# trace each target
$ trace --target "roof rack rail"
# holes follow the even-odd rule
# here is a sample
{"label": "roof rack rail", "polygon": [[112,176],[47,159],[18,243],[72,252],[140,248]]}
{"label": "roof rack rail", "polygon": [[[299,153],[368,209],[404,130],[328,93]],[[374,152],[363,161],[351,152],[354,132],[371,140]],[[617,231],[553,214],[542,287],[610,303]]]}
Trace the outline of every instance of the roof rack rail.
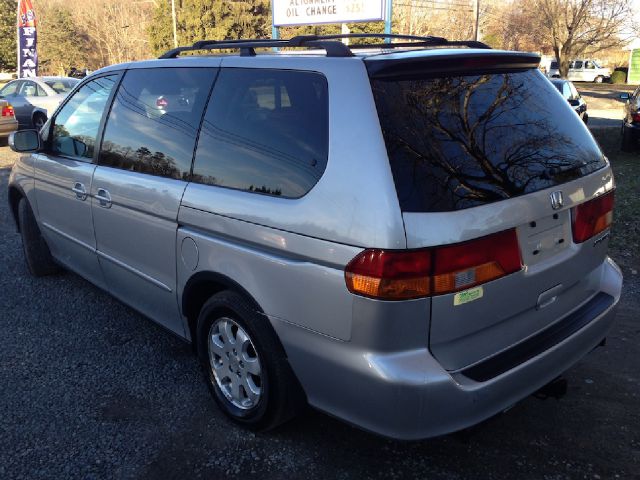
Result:
{"label": "roof rack rail", "polygon": [[[434,47],[465,46],[471,48],[491,49],[488,45],[478,41],[450,41],[442,37],[387,34],[374,34],[359,33],[360,34],[310,35],[304,35],[296,36],[288,40],[280,39],[253,39],[231,40],[204,40],[196,42],[190,46],[178,47],[168,51],[158,58],[162,59],[175,58],[182,52],[200,50],[225,49],[239,49],[241,56],[256,56],[255,48],[295,48],[299,47],[306,48],[317,48],[324,49],[328,57],[353,57],[352,49],[379,48],[388,49],[401,47]],[[373,44],[357,44],[349,46],[335,40],[348,39],[353,38],[378,38],[388,40],[406,40],[402,42],[389,42]]]}

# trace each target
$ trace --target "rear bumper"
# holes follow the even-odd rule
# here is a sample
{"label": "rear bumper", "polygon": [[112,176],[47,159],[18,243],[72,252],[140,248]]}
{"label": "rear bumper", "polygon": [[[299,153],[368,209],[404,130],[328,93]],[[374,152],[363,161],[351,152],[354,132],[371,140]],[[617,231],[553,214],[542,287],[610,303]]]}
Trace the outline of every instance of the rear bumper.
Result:
{"label": "rear bumper", "polygon": [[17,120],[12,122],[4,122],[0,123],[0,137],[8,137],[10,134],[18,129],[18,124]]}
{"label": "rear bumper", "polygon": [[363,350],[347,342],[339,342],[277,321],[273,322],[288,353],[290,363],[306,391],[310,403],[316,407],[360,427],[382,435],[399,439],[420,439],[448,433],[474,425],[500,412],[539,389],[576,363],[602,341],[613,321],[622,286],[622,274],[612,260],[608,259],[602,266],[601,290],[609,299],[609,304],[572,333],[540,353],[534,355],[521,363],[486,381],[475,381],[462,373],[449,373],[434,359],[427,348],[382,353]]}
{"label": "rear bumper", "polygon": [[640,124],[634,123],[629,123],[625,121],[623,125],[625,129],[627,129],[635,138],[640,139]]}

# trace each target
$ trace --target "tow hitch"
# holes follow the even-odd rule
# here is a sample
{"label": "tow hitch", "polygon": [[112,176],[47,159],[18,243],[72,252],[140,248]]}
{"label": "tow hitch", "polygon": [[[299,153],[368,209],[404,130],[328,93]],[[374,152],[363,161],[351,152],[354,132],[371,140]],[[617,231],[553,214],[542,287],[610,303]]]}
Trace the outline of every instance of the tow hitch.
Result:
{"label": "tow hitch", "polygon": [[533,394],[537,399],[545,400],[548,398],[554,398],[558,400],[564,396],[567,392],[568,383],[566,379],[560,376],[559,376],[541,388]]}

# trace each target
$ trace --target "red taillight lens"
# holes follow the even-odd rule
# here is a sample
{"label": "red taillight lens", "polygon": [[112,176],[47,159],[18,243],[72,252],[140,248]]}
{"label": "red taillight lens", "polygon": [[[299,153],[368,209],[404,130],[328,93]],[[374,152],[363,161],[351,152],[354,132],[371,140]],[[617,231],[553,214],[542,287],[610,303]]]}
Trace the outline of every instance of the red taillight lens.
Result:
{"label": "red taillight lens", "polygon": [[12,106],[13,105],[7,105],[2,108],[2,117],[13,117],[15,116],[14,109]]}
{"label": "red taillight lens", "polygon": [[575,243],[581,243],[603,231],[611,225],[613,216],[614,196],[614,192],[612,191],[604,195],[579,205],[572,209],[573,231],[573,239]]}
{"label": "red taillight lens", "polygon": [[167,99],[163,97],[159,97],[156,101],[156,103],[157,107],[161,108],[165,108],[167,107],[169,103]]}
{"label": "red taillight lens", "polygon": [[348,289],[353,293],[369,297],[390,300],[395,300],[417,298],[429,295],[430,289],[431,253],[427,250],[411,251],[388,251],[373,249],[375,250],[366,250],[354,258],[347,266],[345,272],[345,277]]}
{"label": "red taillight lens", "polygon": [[345,268],[345,279],[350,292],[368,297],[389,300],[399,300],[424,297],[433,294],[444,294],[466,289],[512,273],[522,268],[519,247],[515,230],[511,229],[464,243],[413,251],[366,250],[354,258]]}
{"label": "red taillight lens", "polygon": [[632,122],[635,123],[640,123],[640,112],[638,113],[636,113],[632,114]]}
{"label": "red taillight lens", "polygon": [[518,242],[515,229],[511,229],[468,242],[449,246],[437,247],[434,251],[435,256],[433,276],[433,294],[443,294],[468,288],[520,270],[522,266]]}

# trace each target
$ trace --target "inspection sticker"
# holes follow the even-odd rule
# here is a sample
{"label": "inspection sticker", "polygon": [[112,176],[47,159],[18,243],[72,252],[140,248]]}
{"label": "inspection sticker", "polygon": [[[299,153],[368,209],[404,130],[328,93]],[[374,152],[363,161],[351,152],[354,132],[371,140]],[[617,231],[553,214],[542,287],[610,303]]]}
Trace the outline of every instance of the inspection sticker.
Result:
{"label": "inspection sticker", "polygon": [[455,294],[454,299],[454,306],[462,305],[463,304],[479,299],[483,297],[483,286],[472,288]]}

